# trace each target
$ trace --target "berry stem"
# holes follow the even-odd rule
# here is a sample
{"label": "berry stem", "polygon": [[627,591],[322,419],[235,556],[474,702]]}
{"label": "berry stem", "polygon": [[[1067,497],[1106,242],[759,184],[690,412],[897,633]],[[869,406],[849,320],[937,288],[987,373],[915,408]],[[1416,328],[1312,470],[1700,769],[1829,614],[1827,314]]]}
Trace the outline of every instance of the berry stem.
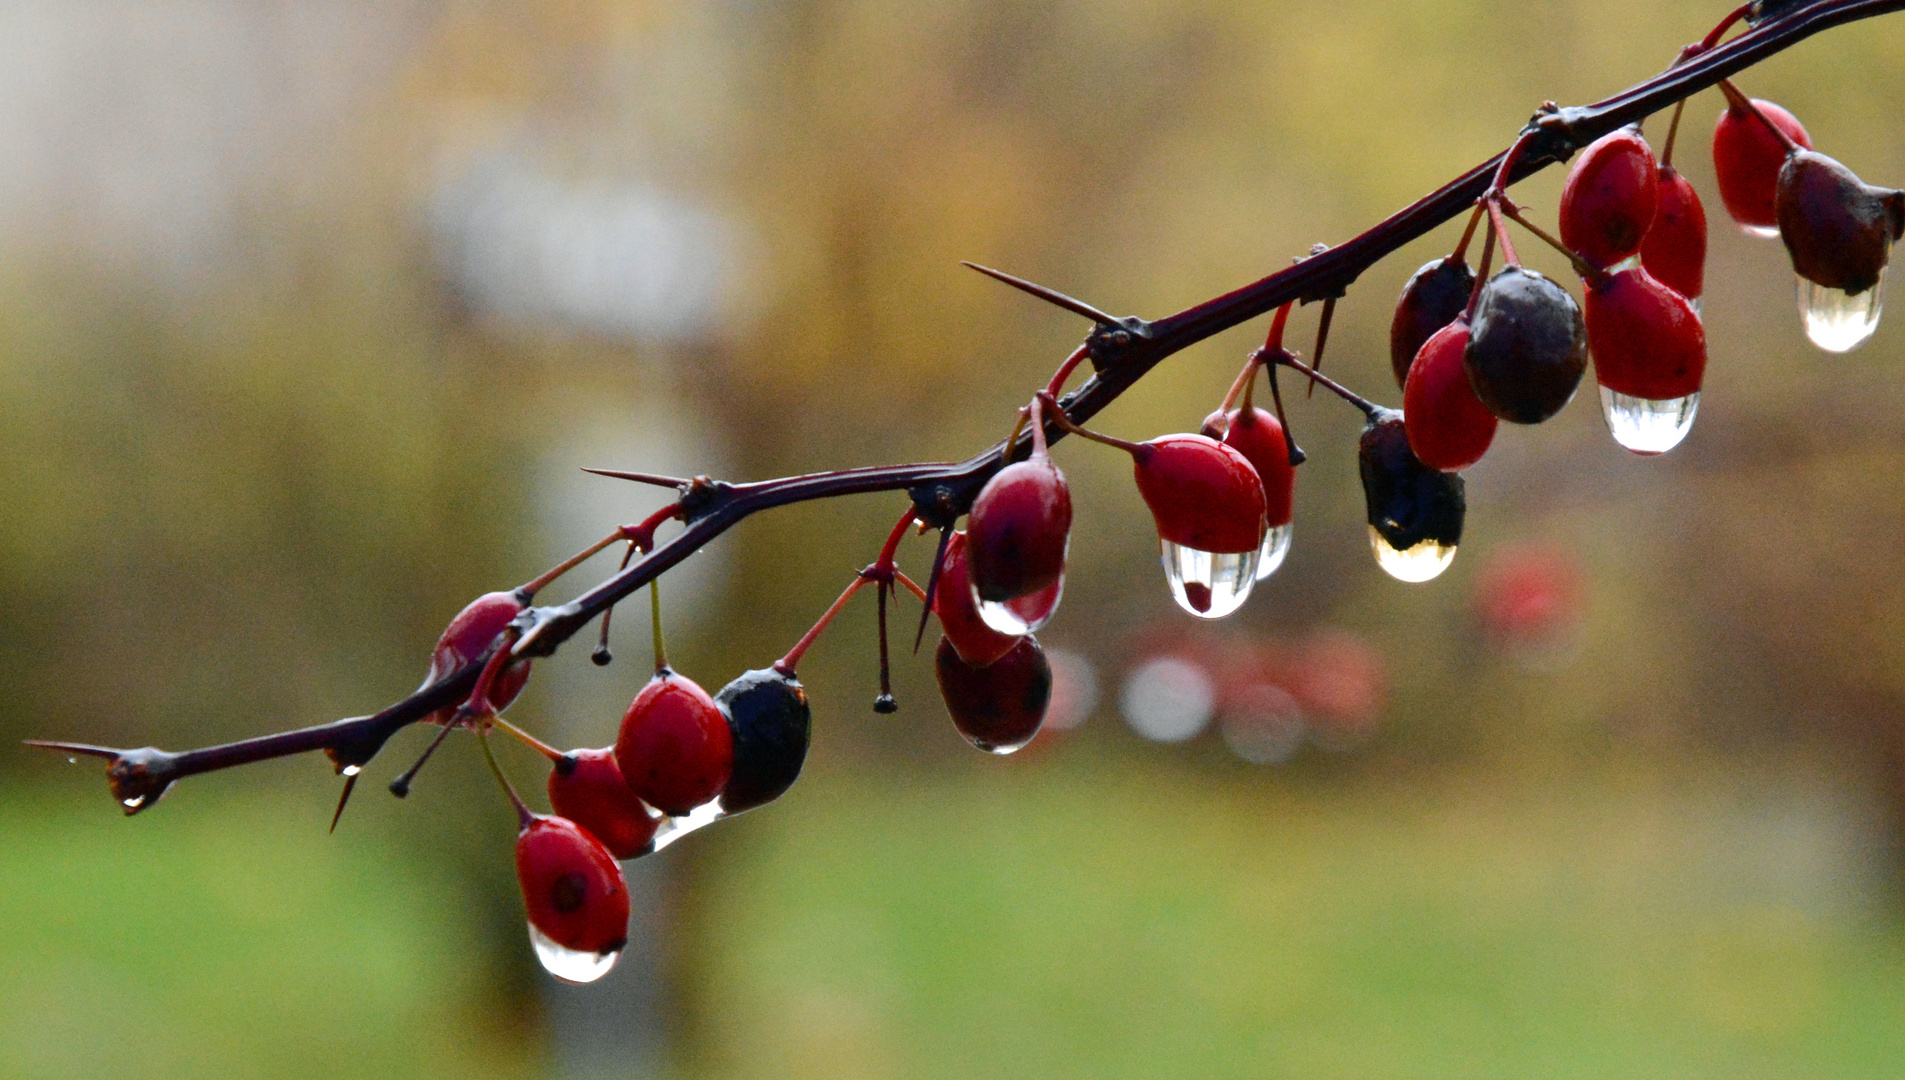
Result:
{"label": "berry stem", "polygon": [[1491,200],[1504,194],[1512,179],[1512,175],[1524,152],[1538,134],[1540,129],[1532,125],[1520,132],[1515,140],[1503,154],[1495,171],[1493,179],[1484,195],[1485,199]]}
{"label": "berry stem", "polygon": [[1227,413],[1242,394],[1246,410],[1250,406],[1255,372],[1264,365],[1262,354],[1281,350],[1284,333],[1294,302],[1287,302],[1277,309],[1266,336],[1265,344],[1262,349],[1253,351],[1246,359],[1246,363],[1234,381],[1221,404],[1220,411]]}
{"label": "berry stem", "polygon": [[519,828],[527,829],[536,817],[528,808],[500,768],[489,743],[486,731],[478,731],[479,742],[490,770],[503,789],[517,813],[519,820]]}
{"label": "berry stem", "polygon": [[894,560],[899,545],[909,527],[916,521],[916,512],[910,505],[896,523],[885,542],[874,565],[870,570],[883,577],[890,576],[896,569]]}
{"label": "berry stem", "polygon": [[1470,216],[1459,243],[1449,257],[1451,262],[1462,263],[1466,261],[1466,253],[1469,246],[1484,213],[1484,205],[1478,202]]}
{"label": "berry stem", "polygon": [[1669,131],[1658,163],[1662,169],[1672,168],[1672,158],[1677,138],[1677,134],[1685,107],[1685,100],[1676,103],[1671,119]]}
{"label": "berry stem", "polygon": [[795,674],[798,665],[807,650],[826,629],[854,595],[864,586],[873,582],[873,578],[857,574],[854,579],[819,619],[785,655],[773,665],[775,669],[790,676]]}
{"label": "berry stem", "polygon": [[1478,306],[1480,297],[1487,283],[1489,274],[1492,268],[1496,232],[1492,223],[1484,237],[1483,250],[1469,300],[1462,317],[1466,321],[1472,321]]}
{"label": "berry stem", "polygon": [[1778,125],[1749,99],[1730,81],[1730,80],[1722,79],[1718,85],[1732,108],[1749,112],[1776,137],[1789,155],[1800,149],[1796,142]]}
{"label": "berry stem", "polygon": [[1299,361],[1286,351],[1273,359],[1275,363],[1289,367],[1316,383],[1320,384],[1344,400],[1355,406],[1367,416],[1373,417],[1380,411],[1380,407],[1326,376],[1321,375]]}
{"label": "berry stem", "polygon": [[1600,287],[1608,281],[1611,275],[1599,268],[1595,267],[1570,249],[1566,245],[1531,222],[1521,215],[1518,208],[1510,205],[1502,212],[1569,259],[1576,271],[1590,287]]}
{"label": "berry stem", "polygon": [[1730,28],[1751,13],[1754,3],[1748,2],[1732,11],[1710,31],[1700,43],[1695,54],[1709,50],[1715,47]]}
{"label": "berry stem", "polygon": [[500,716],[492,717],[492,723],[553,761],[560,764],[568,755],[533,736]]}
{"label": "berry stem", "polygon": [[655,669],[657,676],[669,671],[666,657],[662,621],[662,615],[658,592],[659,579],[649,582],[649,589],[651,600],[651,615]]}
{"label": "berry stem", "polygon": [[1520,263],[1503,220],[1503,198],[1496,192],[1488,200],[1488,210],[1494,235],[1500,246],[1505,267],[1519,267]]}
{"label": "berry stem", "polygon": [[1048,393],[1056,397],[1062,389],[1065,382],[1073,373],[1081,362],[1090,355],[1089,345],[1081,344],[1060,366],[1049,381],[1046,389]]}
{"label": "berry stem", "polygon": [[[1136,457],[1144,457],[1149,451],[1143,445],[1092,431],[1074,423],[1061,409],[1053,408],[1053,423],[1067,433],[1122,450]],[[1035,411],[1044,400],[1042,395],[1035,403]]]}
{"label": "berry stem", "polygon": [[[615,606],[611,605],[604,610],[600,625],[600,635],[597,645],[591,654],[592,661],[598,666],[605,666],[613,660],[609,645],[610,625]],[[617,573],[625,570],[637,549],[635,541],[630,541]]]}
{"label": "berry stem", "polygon": [[927,602],[928,596],[927,592],[905,574],[896,568],[893,570],[894,580],[905,587],[924,603]]}
{"label": "berry stem", "polygon": [[1288,461],[1292,467],[1300,465],[1306,460],[1306,456],[1294,439],[1292,429],[1287,419],[1281,397],[1276,364],[1269,364],[1267,372],[1268,380],[1277,417],[1282,427]]}

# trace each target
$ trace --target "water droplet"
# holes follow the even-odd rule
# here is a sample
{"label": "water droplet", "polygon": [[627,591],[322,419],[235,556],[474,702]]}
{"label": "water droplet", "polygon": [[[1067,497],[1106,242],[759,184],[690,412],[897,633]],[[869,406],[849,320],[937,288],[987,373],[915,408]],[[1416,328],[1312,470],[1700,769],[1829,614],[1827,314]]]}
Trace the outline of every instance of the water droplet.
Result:
{"label": "water droplet", "polygon": [[1700,396],[1698,392],[1676,399],[1652,400],[1620,394],[1601,386],[1602,413],[1611,434],[1619,445],[1638,455],[1651,456],[1666,452],[1680,443],[1691,428],[1696,415]]}
{"label": "water droplet", "polygon": [[1844,291],[1821,286],[1803,277],[1797,277],[1797,297],[1807,336],[1818,348],[1833,353],[1845,353],[1860,346],[1875,332],[1882,312],[1884,280],[1882,272],[1879,279],[1869,290],[1850,297]]}
{"label": "water droplet", "polygon": [[691,810],[688,814],[664,818],[653,837],[651,851],[659,851],[690,833],[698,830],[722,818],[725,814],[718,797]]}
{"label": "water droplet", "polygon": [[123,805],[127,808],[136,810],[143,806],[146,801],[146,796],[141,795],[134,797],[128,798],[121,800]]}
{"label": "water droplet", "polygon": [[1391,546],[1375,526],[1370,526],[1369,535],[1379,566],[1393,577],[1404,582],[1418,583],[1430,580],[1441,574],[1451,562],[1457,550],[1456,545],[1446,545],[1434,540],[1424,540],[1406,550],[1400,551]]}
{"label": "water droplet", "polygon": [[1173,597],[1184,610],[1203,619],[1218,619],[1234,613],[1248,597],[1257,579],[1256,567],[1259,553],[1255,550],[1239,553],[1211,553],[1161,540],[1161,559]]}
{"label": "water droplet", "polygon": [[341,775],[345,777],[353,777],[358,775],[363,770],[361,765],[352,764],[344,767],[341,771]]}
{"label": "water droplet", "polygon": [[1063,577],[1059,581],[1041,591],[1005,601],[986,601],[979,598],[975,589],[974,599],[982,620],[995,631],[1006,635],[1019,636],[1034,632],[1044,626],[1056,610],[1062,595]]}
{"label": "water droplet", "polygon": [[1255,577],[1260,581],[1270,576],[1283,564],[1291,545],[1293,529],[1293,522],[1270,528],[1267,532],[1259,553]]}
{"label": "water droplet", "polygon": [[1778,226],[1762,226],[1742,225],[1741,230],[1746,236],[1763,239],[1777,238],[1780,234]]}
{"label": "water droplet", "polygon": [[1700,296],[1688,298],[1689,305],[1695,316],[1703,321],[1703,297]]}
{"label": "water droplet", "polygon": [[68,757],[68,761],[69,765],[77,765],[77,757]]}
{"label": "water droplet", "polygon": [[619,950],[608,953],[596,953],[571,949],[556,942],[543,933],[534,924],[528,924],[528,931],[538,960],[550,974],[563,981],[580,984],[592,982],[607,974],[613,967],[621,954]]}

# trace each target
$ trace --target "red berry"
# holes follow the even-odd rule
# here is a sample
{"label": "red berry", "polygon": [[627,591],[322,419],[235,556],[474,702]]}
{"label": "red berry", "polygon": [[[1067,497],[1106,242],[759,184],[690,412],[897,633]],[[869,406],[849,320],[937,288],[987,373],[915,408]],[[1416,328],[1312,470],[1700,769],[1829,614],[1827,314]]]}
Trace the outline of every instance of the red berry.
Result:
{"label": "red berry", "polygon": [[1264,539],[1266,503],[1263,483],[1247,458],[1236,449],[1202,434],[1169,434],[1142,444],[1134,455],[1134,472],[1138,489],[1152,512],[1161,540],[1186,548],[1211,553],[1255,553]]}
{"label": "red berry", "polygon": [[1006,655],[987,667],[976,667],[963,661],[948,639],[942,636],[936,654],[936,673],[943,698],[959,732],[978,749],[1002,755],[1020,749],[1038,733],[1050,700],[1053,674],[1036,639],[1027,634]]}
{"label": "red berry", "polygon": [[[423,685],[428,686],[481,657],[501,633],[528,606],[516,592],[490,592],[474,600],[452,619],[433,650],[429,671]],[[506,708],[520,693],[529,675],[531,662],[524,660],[510,664],[495,677],[489,692],[490,702],[499,710]],[[430,721],[441,724],[448,723],[455,712],[455,707],[447,707],[430,716]]]}
{"label": "red berry", "polygon": [[1779,173],[1776,200],[1778,225],[1797,275],[1815,283],[1853,296],[1877,286],[1888,261],[1891,248],[1905,230],[1905,192],[1867,185],[1837,160],[1808,150],[1790,154]]}
{"label": "red berry", "polygon": [[1217,439],[1243,455],[1257,473],[1264,493],[1266,524],[1271,528],[1289,524],[1292,518],[1293,491],[1296,472],[1290,460],[1289,448],[1282,424],[1273,413],[1253,406],[1247,409],[1234,409],[1227,413],[1214,413],[1205,420],[1202,430],[1203,435]]}
{"label": "red berry", "polygon": [[[1068,486],[1061,472],[1046,457],[1005,466],[986,483],[973,503],[967,523],[967,566],[973,593],[983,607],[1043,593],[1061,586],[1068,545],[1072,509]],[[1050,616],[1050,607],[1045,607],[1027,621],[1031,630]]]}
{"label": "red berry", "polygon": [[656,675],[634,699],[624,716],[613,753],[631,791],[649,804],[669,815],[682,815],[718,796],[729,779],[733,757],[732,735],[727,722],[706,692],[692,681],[668,669]]}
{"label": "red berry", "polygon": [[1586,295],[1585,322],[1598,384],[1616,393],[1648,400],[1671,400],[1685,397],[1699,391],[1707,358],[1703,325],[1685,297],[1655,280],[1645,269],[1637,266],[1589,284]]}
{"label": "red berry", "polygon": [[945,635],[967,663],[981,667],[991,664],[1019,643],[1019,636],[1000,633],[983,621],[974,598],[967,567],[966,536],[965,532],[955,532],[948,543],[933,596],[933,606]]}
{"label": "red berry", "polygon": [[617,859],[628,859],[646,853],[661,819],[629,788],[610,748],[572,750],[551,772],[547,786],[551,805],[556,814],[573,821],[601,841]]}
{"label": "red berry", "polygon": [[618,864],[601,842],[573,822],[560,817],[534,815],[518,836],[516,847],[517,870],[533,939],[545,967],[567,981],[589,981],[605,973],[626,944],[630,902],[625,880]]}
{"label": "red berry", "polygon": [[1473,391],[1464,361],[1470,337],[1469,323],[1460,318],[1439,331],[1425,343],[1411,367],[1405,386],[1403,415],[1409,446],[1421,463],[1444,472],[1461,472],[1476,463],[1486,452],[1496,431],[1497,417],[1484,406]]}
{"label": "red berry", "polygon": [[1583,151],[1571,168],[1561,196],[1559,215],[1560,235],[1563,243],[1596,267],[1606,268],[1637,253],[1656,215],[1658,199],[1658,168],[1652,149],[1634,129],[1621,129],[1596,140]]}
{"label": "red berry", "polygon": [[1431,336],[1465,311],[1474,283],[1474,273],[1465,262],[1444,257],[1425,264],[1406,283],[1392,319],[1390,338],[1392,367],[1398,387],[1405,388],[1408,371],[1421,347]]}
{"label": "red berry", "polygon": [[1587,344],[1580,310],[1567,290],[1543,275],[1512,264],[1499,271],[1483,288],[1470,328],[1464,361],[1474,394],[1497,418],[1529,425],[1547,420],[1565,406],[1575,393],[1587,363]]}
{"label": "red berry", "polygon": [[[1743,227],[1768,231],[1778,226],[1775,199],[1779,173],[1788,153],[1787,146],[1747,109],[1730,105],[1717,121],[1713,142],[1716,181],[1728,213]],[[1810,138],[1802,124],[1786,110],[1770,102],[1754,99],[1752,104],[1802,149],[1812,149]]]}
{"label": "red berry", "polygon": [[1658,281],[1691,300],[1696,300],[1703,294],[1704,268],[1707,246],[1707,222],[1702,203],[1691,183],[1671,165],[1661,165],[1659,172],[1659,201],[1654,219],[1641,248],[1643,265]]}

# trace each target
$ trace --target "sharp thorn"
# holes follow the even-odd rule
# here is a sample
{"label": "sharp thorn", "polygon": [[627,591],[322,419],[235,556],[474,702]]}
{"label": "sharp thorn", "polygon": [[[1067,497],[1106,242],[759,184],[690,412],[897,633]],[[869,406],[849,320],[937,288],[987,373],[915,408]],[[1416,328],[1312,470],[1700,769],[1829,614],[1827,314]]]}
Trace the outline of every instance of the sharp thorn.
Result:
{"label": "sharp thorn", "polygon": [[67,753],[72,753],[112,759],[120,757],[126,751],[94,745],[42,740],[23,740],[24,745]]}
{"label": "sharp thorn", "polygon": [[330,825],[329,832],[334,834],[339,821],[353,790],[359,774],[353,773],[345,778],[345,783]]}
{"label": "sharp thorn", "polygon": [[962,265],[1097,323],[1115,327],[1121,324],[1119,320],[1090,305],[1049,288],[969,261],[962,261]]}
{"label": "sharp thorn", "polygon": [[664,475],[638,472],[581,467],[581,471],[607,477],[633,481],[660,487],[673,488],[680,488],[689,484],[688,480]]}

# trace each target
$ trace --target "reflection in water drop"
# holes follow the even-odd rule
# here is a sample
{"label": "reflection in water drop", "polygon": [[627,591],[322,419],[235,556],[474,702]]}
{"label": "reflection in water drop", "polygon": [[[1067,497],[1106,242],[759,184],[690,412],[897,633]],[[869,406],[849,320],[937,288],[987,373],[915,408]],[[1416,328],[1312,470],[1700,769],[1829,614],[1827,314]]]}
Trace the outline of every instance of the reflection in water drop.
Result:
{"label": "reflection in water drop", "polygon": [[1222,618],[1235,612],[1247,598],[1257,578],[1256,567],[1259,553],[1255,550],[1239,553],[1211,553],[1161,540],[1161,559],[1173,597],[1183,609],[1201,618],[1210,619]]}
{"label": "reflection in water drop", "polygon": [[137,809],[143,806],[146,800],[144,795],[123,799],[122,804],[129,809]]}
{"label": "reflection in water drop", "polygon": [[621,954],[620,950],[608,953],[597,953],[570,949],[554,941],[531,923],[528,930],[538,960],[549,973],[557,978],[570,983],[590,983],[607,974],[614,966]]}
{"label": "reflection in water drop", "polygon": [[1260,581],[1270,576],[1283,564],[1291,545],[1293,528],[1293,522],[1270,528],[1266,535],[1259,553],[1255,577]]}
{"label": "reflection in water drop", "polygon": [[1457,550],[1456,545],[1446,545],[1434,540],[1425,540],[1404,551],[1395,550],[1374,526],[1370,526],[1369,535],[1379,566],[1394,578],[1406,582],[1416,583],[1428,581],[1440,575],[1452,561]]}
{"label": "reflection in water drop", "polygon": [[973,596],[982,620],[996,632],[1018,637],[1039,630],[1048,622],[1062,597],[1063,577],[1042,591],[1004,601],[987,601],[979,598],[975,587]]}
{"label": "reflection in water drop", "polygon": [[686,835],[712,823],[725,815],[718,797],[695,808],[685,815],[665,817],[652,838],[651,851],[659,851]]}
{"label": "reflection in water drop", "polygon": [[1845,353],[1860,346],[1875,332],[1882,312],[1884,280],[1882,272],[1879,279],[1869,290],[1850,297],[1844,291],[1821,286],[1803,277],[1797,277],[1797,297],[1807,336],[1818,348],[1833,353]]}
{"label": "reflection in water drop", "polygon": [[353,764],[347,765],[341,770],[341,775],[345,777],[353,777],[358,775],[362,770],[362,765]]}
{"label": "reflection in water drop", "polygon": [[1690,430],[1696,416],[1700,397],[1699,391],[1677,399],[1654,400],[1620,394],[1601,386],[1602,412],[1608,428],[1616,442],[1627,450],[1642,456],[1658,455],[1678,445]]}
{"label": "reflection in water drop", "polygon": [[1762,226],[1742,225],[1741,229],[1744,234],[1750,237],[1765,239],[1777,238],[1780,234],[1777,226]]}
{"label": "reflection in water drop", "polygon": [[1703,297],[1697,296],[1688,298],[1688,302],[1694,314],[1703,321]]}

